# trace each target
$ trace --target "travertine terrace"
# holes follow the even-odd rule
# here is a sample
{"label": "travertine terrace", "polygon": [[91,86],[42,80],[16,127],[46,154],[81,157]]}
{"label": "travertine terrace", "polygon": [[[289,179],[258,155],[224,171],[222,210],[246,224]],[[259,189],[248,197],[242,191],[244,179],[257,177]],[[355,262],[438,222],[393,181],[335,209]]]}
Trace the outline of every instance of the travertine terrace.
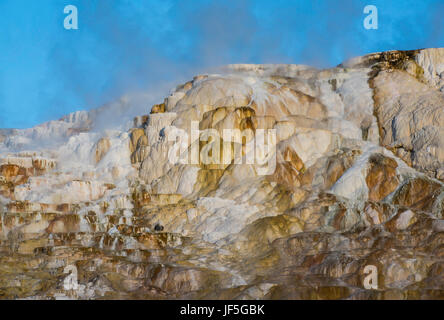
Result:
{"label": "travertine terrace", "polygon": [[[94,129],[107,107],[79,112],[26,130],[0,130],[0,298],[63,299],[429,299],[444,298],[444,48],[376,53],[352,59],[334,68],[321,70],[303,65],[228,65],[217,74],[200,75],[178,87],[167,97],[130,122],[105,130]],[[188,131],[192,121],[199,121],[199,130],[248,129],[276,129],[275,168],[271,175],[259,175],[256,166],[247,164],[173,164],[167,159],[173,143],[167,139],[168,133],[177,128]],[[372,264],[378,268],[378,290],[368,290],[363,287],[364,267]],[[131,107],[131,101],[117,102],[113,106],[121,111]],[[214,141],[189,141],[187,148],[197,143],[201,147]],[[66,278],[75,276],[75,286],[66,287]]]}

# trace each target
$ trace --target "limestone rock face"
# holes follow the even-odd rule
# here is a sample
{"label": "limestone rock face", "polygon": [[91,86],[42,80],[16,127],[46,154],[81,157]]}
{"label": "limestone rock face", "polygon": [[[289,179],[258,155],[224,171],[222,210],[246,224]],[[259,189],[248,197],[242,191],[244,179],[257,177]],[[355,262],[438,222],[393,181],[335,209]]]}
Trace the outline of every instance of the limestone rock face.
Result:
{"label": "limestone rock face", "polygon": [[[76,299],[444,299],[444,48],[376,53],[352,59],[334,68],[322,70],[300,65],[228,65],[217,74],[200,75],[174,89],[165,99],[141,111],[133,106],[144,98],[127,96],[116,102],[88,112],[79,112],[26,130],[0,130],[0,298]],[[368,265],[377,270],[372,289],[366,286]]]}
{"label": "limestone rock face", "polygon": [[391,71],[382,71],[373,81],[375,88],[376,111],[381,128],[381,137],[383,145],[394,150],[397,155],[414,167],[433,176],[440,178],[440,171],[444,166],[444,155],[443,151],[444,139],[443,125],[444,121],[444,95],[427,83],[423,83],[409,74],[398,70]]}

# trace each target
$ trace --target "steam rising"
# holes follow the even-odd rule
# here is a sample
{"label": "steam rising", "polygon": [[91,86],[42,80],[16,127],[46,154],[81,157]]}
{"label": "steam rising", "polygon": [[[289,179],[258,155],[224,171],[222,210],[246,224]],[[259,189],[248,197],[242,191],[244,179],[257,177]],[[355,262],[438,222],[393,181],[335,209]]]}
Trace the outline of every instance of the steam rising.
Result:
{"label": "steam rising", "polygon": [[[38,100],[29,108],[32,121],[42,122],[56,118],[73,111],[84,109],[89,110],[118,99],[124,95],[137,98],[127,100],[128,118],[133,115],[147,113],[152,104],[161,102],[170,89],[197,74],[205,73],[218,66],[234,63],[287,63],[304,64],[320,67],[334,66],[351,57],[377,51],[439,46],[439,40],[443,39],[442,19],[439,14],[444,5],[438,1],[405,1],[401,4],[389,4],[381,0],[372,1],[379,11],[380,29],[369,31],[362,28],[363,10],[368,1],[293,1],[239,0],[217,1],[195,0],[191,2],[179,1],[132,1],[126,0],[108,1],[72,0],[68,2],[78,7],[79,17],[79,30],[67,31],[62,28],[64,0],[50,4],[51,23],[48,28],[56,32],[51,38],[45,80],[38,83]],[[0,110],[2,114],[12,113],[12,106],[3,104],[0,89]],[[9,120],[0,118],[0,126],[11,127]],[[109,123],[117,119],[116,115],[112,114]]]}

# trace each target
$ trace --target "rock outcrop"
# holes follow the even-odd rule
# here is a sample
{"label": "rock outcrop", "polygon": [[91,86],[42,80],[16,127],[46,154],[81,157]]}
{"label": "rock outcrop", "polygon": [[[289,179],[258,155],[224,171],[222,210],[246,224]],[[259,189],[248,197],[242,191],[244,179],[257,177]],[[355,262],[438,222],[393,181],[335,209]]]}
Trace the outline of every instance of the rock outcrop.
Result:
{"label": "rock outcrop", "polygon": [[[78,112],[31,129],[0,131],[0,298],[163,299],[443,299],[444,292],[444,48],[377,53],[352,59],[334,68],[322,70],[299,65],[229,65],[218,74],[201,75],[173,90],[166,99],[131,121],[103,131],[98,124],[109,113],[106,106],[89,112]],[[377,289],[364,286],[367,265],[377,269]],[[130,107],[128,103],[119,102],[109,107],[120,111]]]}

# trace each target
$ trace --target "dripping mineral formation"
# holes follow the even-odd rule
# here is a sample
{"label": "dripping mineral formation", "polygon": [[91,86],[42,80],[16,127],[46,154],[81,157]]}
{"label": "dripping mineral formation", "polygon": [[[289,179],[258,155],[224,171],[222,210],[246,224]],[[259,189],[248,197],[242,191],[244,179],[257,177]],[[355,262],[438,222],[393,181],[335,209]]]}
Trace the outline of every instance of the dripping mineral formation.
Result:
{"label": "dripping mineral formation", "polygon": [[[229,65],[216,74],[200,75],[178,87],[160,104],[146,106],[146,113],[106,129],[98,125],[114,116],[112,123],[116,123],[131,111],[133,101],[131,96],[95,110],[80,112],[26,130],[0,130],[0,298],[57,299],[429,299],[444,298],[444,48],[376,53],[352,59],[334,68],[322,70],[302,65]],[[211,129],[223,140],[223,129],[274,130],[276,136],[275,147],[267,155],[276,159],[275,171],[261,176],[256,164],[231,161],[220,163],[172,163],[167,156],[175,142],[167,137],[174,130],[190,131],[192,122],[197,122],[200,131]],[[364,288],[366,266],[374,266],[378,273],[376,290]],[[217,141],[200,139],[190,137],[183,146],[187,151],[198,143],[199,150]],[[255,136],[245,136],[239,145],[230,142],[229,148],[241,150],[243,158],[248,156],[245,146]]]}

